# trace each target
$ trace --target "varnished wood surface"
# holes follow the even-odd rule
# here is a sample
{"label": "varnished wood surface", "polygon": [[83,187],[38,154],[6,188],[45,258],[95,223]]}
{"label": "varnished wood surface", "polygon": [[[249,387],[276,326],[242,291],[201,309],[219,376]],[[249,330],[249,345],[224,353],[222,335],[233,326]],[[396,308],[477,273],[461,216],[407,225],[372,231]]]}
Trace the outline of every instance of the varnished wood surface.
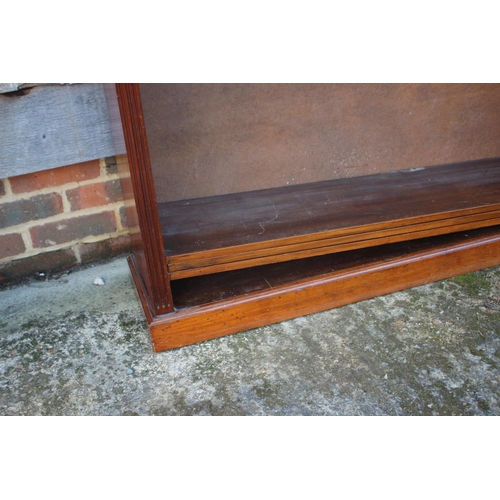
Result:
{"label": "varnished wood surface", "polygon": [[[141,237],[140,249],[130,260],[132,273],[146,314],[155,351],[171,349],[487,267],[500,264],[500,228],[472,229],[499,223],[499,160],[487,160],[393,173],[382,173],[426,164],[498,156],[498,92],[492,87],[414,86],[371,87],[358,94],[352,86],[341,87],[344,97],[335,101],[331,114],[322,98],[313,108],[306,87],[284,102],[283,113],[266,105],[265,97],[272,97],[269,102],[280,103],[271,88],[253,100],[264,112],[271,111],[271,120],[262,120],[258,112],[250,117],[247,99],[244,114],[237,111],[238,100],[225,98],[236,88],[217,87],[222,99],[208,102],[203,92],[209,87],[178,87],[191,111],[161,107],[156,99],[147,104],[158,110],[160,119],[146,129],[138,84],[116,84],[119,100]],[[167,201],[198,196],[193,180],[198,180],[204,194],[210,178],[216,195],[289,183],[293,186],[160,205],[160,220],[156,199]],[[165,169],[155,191],[148,138],[167,155],[168,162],[153,160]],[[381,174],[376,177],[350,180],[353,176],[375,171]],[[175,297],[171,296],[170,277],[190,276],[173,283]],[[208,120],[200,119],[204,103],[208,103]],[[324,127],[332,116],[340,126]],[[163,132],[172,133],[175,140],[163,141]],[[232,269],[236,271],[202,276],[195,275]],[[469,232],[429,237],[462,229]],[[308,148],[318,141],[323,145],[315,151]],[[309,174],[321,183],[307,184]],[[456,96],[464,89],[471,100]],[[202,88],[201,99],[192,98]],[[232,127],[232,118],[243,127]],[[334,116],[339,108],[346,112]],[[316,255],[310,259],[290,261]]]}
{"label": "varnished wood surface", "polygon": [[[291,277],[291,282],[265,288],[260,283],[252,292],[248,283],[242,287],[247,289],[247,293],[232,297],[223,295],[221,300],[208,299],[209,303],[194,306],[188,297],[189,306],[172,313],[156,317],[149,325],[155,352],[171,349],[218,337],[366,299],[457,275],[500,264],[500,230],[491,228],[469,233],[415,241],[406,250],[394,247],[386,254],[381,250],[373,257],[366,250],[350,261],[346,260],[336,269],[328,270],[332,263],[324,262],[318,266],[319,274],[312,272],[307,278]],[[192,296],[197,287],[190,284],[187,293]],[[284,280],[283,268],[277,272],[278,280]],[[266,272],[259,279],[273,274]],[[259,273],[259,267],[249,271]]]}
{"label": "varnished wood surface", "polygon": [[137,255],[132,254],[127,259],[136,290],[142,305],[148,324],[152,323],[156,315],[153,305],[150,298],[150,294],[143,280],[143,273],[140,269],[138,265],[137,259]]}
{"label": "varnished wood surface", "polygon": [[416,240],[351,251],[256,267],[183,279],[172,282],[172,290],[176,308],[180,310],[243,296],[257,292],[268,291],[284,286],[300,283],[319,276],[365,266],[372,266],[378,263],[407,256],[459,245],[475,240],[496,237],[500,232],[500,226],[492,227]]}
{"label": "varnished wood surface", "polygon": [[474,161],[309,184],[160,204],[159,211],[164,244],[168,260],[171,280],[205,274],[385,244],[500,224],[500,159],[484,159]]}
{"label": "varnished wood surface", "polygon": [[138,84],[116,84],[116,89],[126,147],[131,180],[136,208],[136,213],[140,230],[141,240],[139,245],[134,245],[135,256],[137,261],[137,268],[141,273],[141,279],[147,292],[148,298],[155,315],[172,311],[174,306],[171,294],[166,260],[162,241],[158,211],[155,194],[148,147]]}

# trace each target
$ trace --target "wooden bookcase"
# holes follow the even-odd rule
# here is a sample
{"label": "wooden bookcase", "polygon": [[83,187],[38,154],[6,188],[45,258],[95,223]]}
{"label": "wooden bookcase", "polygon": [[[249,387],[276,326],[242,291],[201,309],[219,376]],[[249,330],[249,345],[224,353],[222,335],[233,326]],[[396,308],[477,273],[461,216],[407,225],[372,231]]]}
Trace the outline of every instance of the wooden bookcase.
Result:
{"label": "wooden bookcase", "polygon": [[[169,158],[151,159],[150,138],[164,149],[162,116],[181,116],[175,135],[176,141],[186,126],[176,95],[183,102],[215,100],[209,115],[199,104],[195,109],[205,123],[199,126],[210,136],[215,129],[225,157],[242,144],[242,134],[231,138],[235,124],[229,123],[226,130],[214,120],[229,112],[220,105],[221,96],[231,103],[231,91],[243,99],[275,99],[273,92],[296,93],[286,104],[286,112],[294,113],[297,88],[213,87],[177,87],[164,96],[163,87],[154,89],[161,97],[137,84],[116,84],[132,184],[123,190],[136,203],[127,210],[129,221],[136,221],[137,229],[132,231],[134,251],[128,262],[146,314],[155,351],[166,350],[319,311],[487,267],[500,264],[500,158],[474,158],[479,142],[470,145],[470,151],[459,151],[460,161],[408,168],[408,161],[400,170],[394,158],[389,171],[370,173],[369,161],[357,175],[270,186],[170,200],[155,185],[155,169]],[[457,90],[473,92],[478,106],[499,111],[499,88],[493,85],[478,96],[478,88]],[[245,148],[253,154],[267,141],[269,155],[281,146],[279,134],[270,133]],[[306,109],[302,103],[302,116],[290,121],[294,130],[305,122],[314,134],[324,134],[308,114],[318,106]],[[416,91],[412,87],[375,88],[381,99],[390,99],[392,92]],[[487,140],[493,144],[500,138],[498,120],[493,120]],[[298,89],[306,92],[321,92],[323,101],[330,91],[329,86]],[[195,135],[196,144],[183,146],[184,157],[206,140]],[[457,86],[437,87],[437,96],[454,92]],[[238,113],[244,131],[253,125],[243,113]],[[157,120],[146,118],[144,109],[153,109]],[[351,86],[340,89],[352,102]],[[186,108],[186,115],[191,115],[196,127],[197,114]],[[319,124],[333,131],[335,124]],[[249,176],[245,187],[257,182]],[[473,110],[469,116],[486,116]],[[485,125],[474,121],[473,126],[480,129]],[[419,147],[424,149],[430,140],[425,140]],[[202,154],[196,150],[195,163]],[[175,169],[167,175],[175,177]]]}

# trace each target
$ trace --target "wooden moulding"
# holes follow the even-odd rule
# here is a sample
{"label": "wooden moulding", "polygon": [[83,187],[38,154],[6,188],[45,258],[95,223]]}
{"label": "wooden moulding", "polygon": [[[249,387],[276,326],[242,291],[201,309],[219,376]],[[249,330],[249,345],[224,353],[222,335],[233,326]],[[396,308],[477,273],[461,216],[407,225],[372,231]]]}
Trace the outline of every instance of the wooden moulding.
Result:
{"label": "wooden moulding", "polygon": [[500,159],[485,159],[447,165],[328,181],[302,185],[160,204],[159,208],[164,244],[167,253],[169,274],[171,280],[321,255],[456,232],[500,224]]}
{"label": "wooden moulding", "polygon": [[[390,245],[378,248],[377,253],[364,262],[358,252],[370,253],[362,250],[346,252],[342,269],[292,281],[277,287],[259,290],[238,296],[196,306],[187,307],[168,314],[153,316],[147,298],[147,293],[131,259],[131,268],[148,320],[154,350],[158,352],[191,344],[340,306],[457,275],[500,264],[500,229],[496,227],[452,235],[436,237],[403,244]],[[265,267],[248,270],[257,273],[262,272],[265,279]],[[302,268],[307,268],[309,259],[299,262]],[[230,284],[232,273],[227,273]],[[196,290],[196,282],[191,289]],[[350,258],[354,265],[349,265]]]}
{"label": "wooden moulding", "polygon": [[160,314],[172,311],[174,307],[169,284],[167,266],[163,246],[150,159],[139,91],[138,84],[116,84],[116,89],[126,148],[135,203],[135,208],[143,244],[135,251],[136,268],[141,269],[141,278],[151,307],[155,314]]}

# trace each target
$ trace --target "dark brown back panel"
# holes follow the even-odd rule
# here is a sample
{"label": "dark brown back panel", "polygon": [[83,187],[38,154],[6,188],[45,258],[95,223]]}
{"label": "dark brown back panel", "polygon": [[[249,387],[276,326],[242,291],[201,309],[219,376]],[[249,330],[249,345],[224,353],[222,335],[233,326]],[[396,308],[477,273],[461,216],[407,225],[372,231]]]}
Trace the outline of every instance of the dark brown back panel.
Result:
{"label": "dark brown back panel", "polygon": [[476,159],[500,156],[500,85],[496,84],[140,84],[141,92],[158,202],[172,201],[347,177]]}

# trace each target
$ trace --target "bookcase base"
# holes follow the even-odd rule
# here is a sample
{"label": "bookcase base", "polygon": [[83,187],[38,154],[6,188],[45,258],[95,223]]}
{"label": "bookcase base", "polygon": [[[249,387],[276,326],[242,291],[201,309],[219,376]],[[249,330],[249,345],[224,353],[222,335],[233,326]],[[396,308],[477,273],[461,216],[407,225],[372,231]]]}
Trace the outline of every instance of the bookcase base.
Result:
{"label": "bookcase base", "polygon": [[[377,255],[368,263],[360,264],[359,254],[352,252],[352,266],[348,261],[341,269],[301,279],[273,288],[264,289],[217,301],[184,307],[167,314],[154,316],[147,292],[132,255],[129,259],[130,268],[147,318],[154,350],[159,352],[192,344],[356,302],[459,275],[500,264],[500,228],[492,228],[446,238],[437,238],[415,243],[407,250],[402,244],[396,250],[379,249]],[[307,266],[307,260],[297,265]],[[262,272],[256,267],[253,272]]]}

